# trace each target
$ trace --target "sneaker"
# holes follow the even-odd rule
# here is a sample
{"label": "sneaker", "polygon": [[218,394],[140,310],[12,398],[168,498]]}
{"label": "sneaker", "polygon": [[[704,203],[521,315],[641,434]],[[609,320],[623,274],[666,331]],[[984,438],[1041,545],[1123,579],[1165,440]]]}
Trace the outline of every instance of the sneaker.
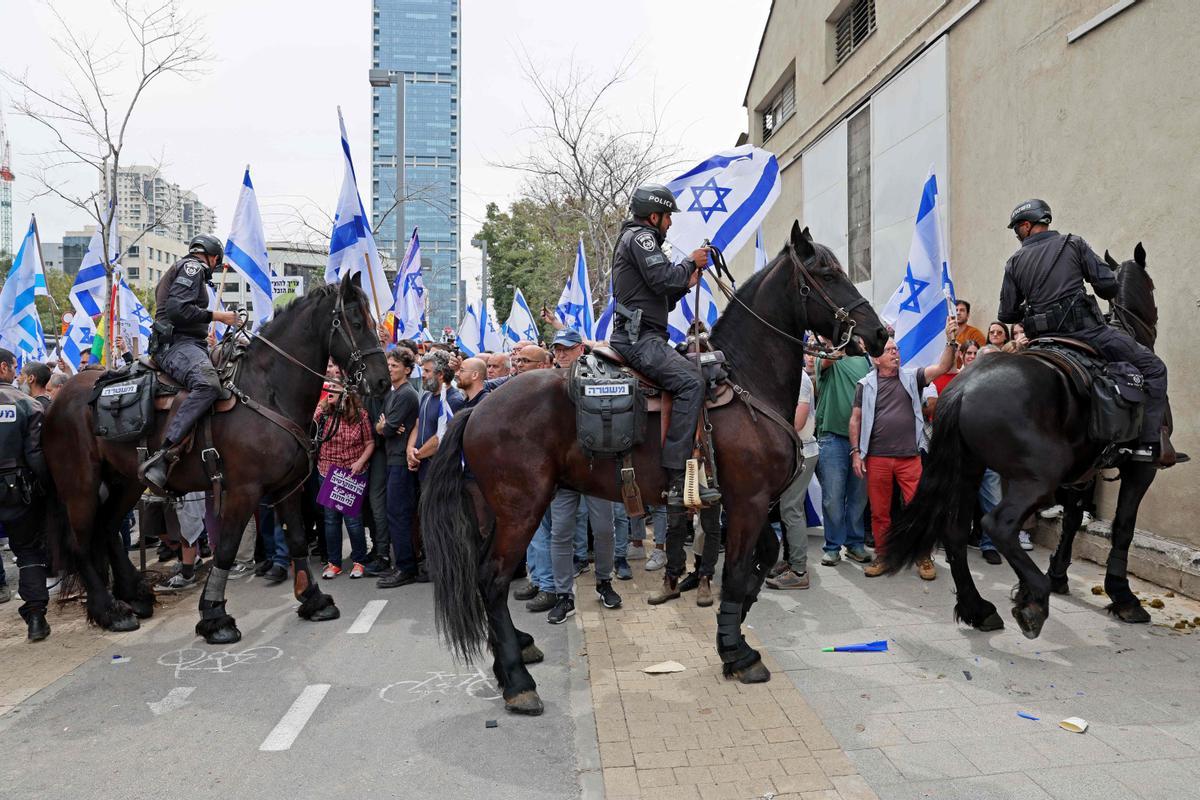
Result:
{"label": "sneaker", "polygon": [[590,563],[586,560],[575,560],[574,565],[575,576],[577,577],[589,571],[590,569]]}
{"label": "sneaker", "polygon": [[1061,517],[1063,513],[1063,506],[1060,504],[1056,504],[1039,512],[1039,516],[1044,519],[1055,519]]}
{"label": "sneaker", "polygon": [[842,559],[839,551],[824,551],[820,563],[825,566],[836,566]]}
{"label": "sneaker", "polygon": [[349,576],[352,579],[358,579],[364,577],[365,573],[365,565],[356,561],[352,567]]}
{"label": "sneaker", "polygon": [[400,569],[395,569],[386,575],[379,578],[376,583],[377,588],[385,589],[396,588],[413,583],[417,581],[417,576],[412,572],[405,571]]}
{"label": "sneaker", "polygon": [[883,574],[885,570],[885,566],[882,561],[874,560],[865,567],[863,571],[864,576],[869,578],[879,576]]}
{"label": "sneaker", "polygon": [[632,571],[627,559],[623,558],[614,559],[614,569],[615,577],[620,580],[631,580],[633,576]]}
{"label": "sneaker", "polygon": [[845,547],[845,553],[847,558],[858,563],[868,564],[872,559],[871,554],[867,551],[865,547],[860,546],[858,547]]}
{"label": "sneaker", "polygon": [[774,578],[766,580],[766,584],[769,588],[779,590],[797,590],[808,589],[810,586],[810,580],[807,571],[801,573],[797,573],[789,568],[786,572]]}
{"label": "sneaker", "polygon": [[522,602],[531,600],[538,594],[539,588],[530,581],[526,580],[514,589],[512,595],[514,599]]}
{"label": "sneaker", "polygon": [[547,621],[551,624],[561,624],[569,617],[575,615],[575,606],[573,594],[565,593],[557,596],[557,602],[547,615]]}
{"label": "sneaker", "polygon": [[5,584],[0,584],[0,604],[6,603],[12,600],[12,594],[10,588]]}
{"label": "sneaker", "polygon": [[767,575],[768,578],[774,578],[784,573],[790,568],[786,561],[779,561],[769,571]]}
{"label": "sneaker", "polygon": [[284,566],[275,564],[263,575],[264,579],[272,583],[280,583],[286,580],[289,576],[288,569]]}
{"label": "sneaker", "polygon": [[650,571],[661,569],[666,566],[667,558],[665,551],[656,547],[646,560],[645,570]]}
{"label": "sneaker", "polygon": [[986,562],[992,565],[1000,565],[1002,562],[1002,558],[999,552],[993,548],[989,548],[982,551],[982,556]]}
{"label": "sneaker", "polygon": [[642,542],[638,541],[630,541],[628,545],[626,560],[644,560],[646,557],[645,548]]}
{"label": "sneaker", "polygon": [[1021,530],[1019,533],[1019,545],[1022,550],[1028,551],[1032,551],[1034,547],[1028,532]]}
{"label": "sneaker", "polygon": [[611,581],[601,581],[596,584],[596,593],[606,609],[615,609],[620,607],[622,603],[622,599],[619,594],[614,591],[612,587]]}
{"label": "sneaker", "polygon": [[197,579],[195,573],[191,577],[185,578],[182,573],[178,573],[154,587],[155,591],[168,592],[180,591],[196,585]]}
{"label": "sneaker", "polygon": [[342,573],[341,567],[332,564],[328,564],[322,573],[321,577],[324,579],[333,579]]}
{"label": "sneaker", "polygon": [[679,581],[678,588],[681,593],[694,590],[698,587],[700,576],[696,571],[688,573],[684,578]]}
{"label": "sneaker", "polygon": [[526,610],[532,613],[538,613],[548,611],[556,606],[558,602],[558,598],[556,594],[542,590],[539,590],[532,600],[526,603]]}
{"label": "sneaker", "polygon": [[918,573],[921,579],[927,581],[933,581],[936,577],[936,569],[934,564],[930,558],[918,560],[917,565]]}
{"label": "sneaker", "polygon": [[1091,513],[1087,511],[1083,511],[1082,516],[1080,527],[1081,529],[1085,529],[1094,521],[1094,517]]}

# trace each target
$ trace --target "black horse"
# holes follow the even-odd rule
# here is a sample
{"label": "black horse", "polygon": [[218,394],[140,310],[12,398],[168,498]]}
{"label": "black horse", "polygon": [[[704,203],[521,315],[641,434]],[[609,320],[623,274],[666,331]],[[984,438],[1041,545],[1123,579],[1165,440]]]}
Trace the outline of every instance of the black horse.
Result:
{"label": "black horse", "polygon": [[[1019,577],[1012,613],[1026,637],[1037,638],[1048,615],[1050,591],[1065,592],[1071,545],[1083,511],[1077,495],[1064,514],[1062,539],[1050,566],[1053,579],[1042,572],[1017,541],[1021,524],[1035,509],[1051,504],[1057,488],[1087,480],[1103,448],[1088,437],[1089,400],[1074,390],[1067,376],[1044,360],[1021,354],[997,353],[981,357],[952,382],[937,406],[929,455],[917,493],[893,523],[884,560],[892,573],[930,552],[935,543],[943,542],[957,591],[955,617],[984,632],[1004,627],[994,605],[980,597],[967,565],[966,544],[977,492],[985,467],[998,472],[1004,481],[1003,499],[983,520],[983,527]],[[1151,463],[1126,461],[1120,465],[1120,488],[1104,585],[1111,602],[1109,611],[1125,622],[1144,623],[1151,619],[1130,589],[1127,577],[1127,559],[1139,506],[1158,471]],[[1142,343],[1153,347],[1157,317],[1144,249],[1139,242],[1132,260],[1119,265],[1106,254],[1110,264],[1118,271],[1119,289],[1114,305],[1114,322],[1127,327]]]}
{"label": "black horse", "polygon": [[[540,520],[559,485],[617,502],[621,496],[614,459],[586,459],[576,441],[575,409],[567,395],[565,371],[540,370],[521,375],[490,394],[480,406],[458,413],[448,428],[422,487],[421,518],[440,631],[458,654],[467,658],[479,652],[485,635],[494,655],[493,670],[510,711],[538,715],[544,708],[525,664],[539,659],[532,637],[514,628],[507,604],[508,587]],[[729,523],[717,629],[717,647],[727,675],[748,683],[770,679],[758,653],[746,643],[740,628],[777,556],[778,543],[767,521],[769,505],[784,491],[799,457],[791,421],[801,383],[804,355],[802,338],[809,329],[838,341],[857,331],[873,354],[881,354],[888,332],[829,251],[795,223],[787,246],[765,269],[744,283],[712,331],[711,346],[724,351],[740,399],[711,412],[717,464]],[[651,434],[632,454],[642,496],[653,503],[666,489],[658,435]],[[463,457],[478,482],[475,488],[464,478]],[[646,430],[659,431],[659,418],[652,414]]]}
{"label": "black horse", "polygon": [[[309,569],[298,487],[309,475],[311,444],[307,431],[322,388],[327,361],[332,358],[363,392],[382,393],[389,385],[385,361],[357,274],[338,284],[317,288],[283,308],[250,343],[235,378],[242,397],[232,410],[212,417],[212,442],[221,455],[225,489],[217,523],[214,565],[201,594],[198,632],[208,643],[227,644],[241,639],[234,618],[225,612],[225,582],[249,519],[263,497],[273,502],[286,531],[300,616],[312,620],[335,619],[339,613],[331,597],[320,592]],[[83,579],[87,592],[88,620],[114,632],[137,629],[137,618],[153,614],[154,593],[133,567],[119,537],[119,524],[144,491],[137,477],[137,442],[115,443],[97,438],[93,432],[93,416],[89,401],[100,370],[84,370],[65,385],[46,414],[42,443],[53,481],[49,526],[72,573]],[[173,468],[168,487],[173,494],[209,490],[211,486],[196,446]],[[157,447],[170,414],[161,412],[149,440],[151,451]],[[110,568],[114,580],[112,593],[107,586]]]}

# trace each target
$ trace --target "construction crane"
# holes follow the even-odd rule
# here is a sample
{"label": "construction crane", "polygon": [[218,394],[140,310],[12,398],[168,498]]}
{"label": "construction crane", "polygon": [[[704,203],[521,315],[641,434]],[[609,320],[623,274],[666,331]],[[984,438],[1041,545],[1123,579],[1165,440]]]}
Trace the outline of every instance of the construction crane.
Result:
{"label": "construction crane", "polygon": [[11,147],[7,134],[2,105],[0,103],[0,256],[13,254],[12,199],[12,183],[16,180],[11,168]]}

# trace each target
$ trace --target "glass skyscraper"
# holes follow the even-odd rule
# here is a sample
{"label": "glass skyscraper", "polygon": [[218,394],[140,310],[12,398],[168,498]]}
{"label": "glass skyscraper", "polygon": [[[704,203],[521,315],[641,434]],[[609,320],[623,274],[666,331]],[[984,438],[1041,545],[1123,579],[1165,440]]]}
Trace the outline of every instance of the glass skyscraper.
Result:
{"label": "glass skyscraper", "polygon": [[404,73],[403,229],[398,231],[396,163],[397,135],[396,86],[372,87],[372,210],[378,247],[392,254],[399,234],[402,251],[414,226],[419,228],[424,282],[427,290],[429,330],[440,339],[443,327],[457,328],[459,320],[459,128],[460,0],[373,0],[372,27],[372,68]]}

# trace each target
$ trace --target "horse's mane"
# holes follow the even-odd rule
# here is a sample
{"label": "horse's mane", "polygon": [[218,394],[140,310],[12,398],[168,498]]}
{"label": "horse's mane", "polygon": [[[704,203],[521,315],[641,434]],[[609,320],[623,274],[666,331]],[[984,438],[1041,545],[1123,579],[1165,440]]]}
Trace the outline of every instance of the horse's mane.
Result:
{"label": "horse's mane", "polygon": [[[304,294],[294,298],[286,304],[276,310],[272,319],[257,332],[264,334],[270,332],[277,333],[279,329],[294,324],[296,320],[282,321],[310,310],[309,306],[315,306],[322,300],[337,293],[341,286],[336,282],[315,287]],[[359,286],[351,285],[351,294],[346,300],[352,303],[364,298],[365,294]]]}
{"label": "horse's mane", "polygon": [[1153,295],[1154,283],[1147,270],[1135,261],[1126,261],[1116,273],[1118,287],[1116,301],[1152,325],[1157,323],[1158,314]]}
{"label": "horse's mane", "polygon": [[[752,306],[761,284],[776,270],[779,259],[787,257],[786,245],[768,265],[745,280],[735,291],[735,298],[748,306]],[[821,267],[844,272],[834,252],[824,245],[814,242],[812,246],[817,256],[817,262]],[[732,317],[726,313],[722,313],[714,326],[712,333],[715,337],[720,331],[734,327],[735,323],[723,324]],[[741,304],[731,301],[726,308],[727,313],[734,306]],[[787,297],[778,298],[785,303],[793,302]],[[793,270],[789,279],[795,282],[795,271]],[[732,318],[736,320],[740,315],[735,314]]]}

